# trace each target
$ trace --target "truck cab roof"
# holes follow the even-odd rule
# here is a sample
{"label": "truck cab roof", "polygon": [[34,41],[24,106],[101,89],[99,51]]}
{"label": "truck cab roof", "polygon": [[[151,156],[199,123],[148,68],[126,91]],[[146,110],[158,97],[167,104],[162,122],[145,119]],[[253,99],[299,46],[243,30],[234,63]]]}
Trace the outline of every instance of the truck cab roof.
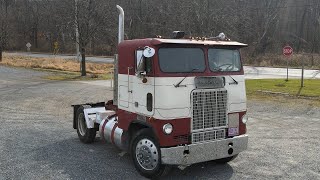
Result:
{"label": "truck cab roof", "polygon": [[204,40],[186,39],[161,39],[157,38],[152,40],[152,43],[156,45],[159,44],[193,44],[206,45],[210,45],[227,46],[241,46],[246,47],[249,45],[241,43],[234,41],[224,41],[208,40]]}
{"label": "truck cab roof", "polygon": [[206,40],[186,39],[170,39],[152,38],[145,38],[147,39],[142,39],[126,40],[119,44],[125,45],[142,44],[149,45],[153,45],[155,46],[163,44],[181,44],[192,45],[192,44],[196,45],[200,45],[219,46],[230,46],[247,47],[248,45],[246,44],[234,41],[228,41],[210,40]]}

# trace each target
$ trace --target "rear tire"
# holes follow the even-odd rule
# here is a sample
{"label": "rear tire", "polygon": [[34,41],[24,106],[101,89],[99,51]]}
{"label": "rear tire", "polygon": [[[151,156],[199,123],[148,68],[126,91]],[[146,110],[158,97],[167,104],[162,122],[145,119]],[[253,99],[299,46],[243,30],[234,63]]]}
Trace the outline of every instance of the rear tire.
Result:
{"label": "rear tire", "polygon": [[234,155],[234,156],[229,157],[215,160],[216,163],[221,164],[225,164],[235,159],[238,155]]}
{"label": "rear tire", "polygon": [[84,114],[84,108],[82,105],[77,111],[76,121],[77,131],[78,136],[81,142],[86,143],[86,144],[93,143],[96,136],[96,131],[95,129],[87,128],[87,127]]}
{"label": "rear tire", "polygon": [[139,131],[134,135],[130,148],[131,154],[135,167],[139,173],[143,176],[147,178],[155,178],[155,179],[165,175],[169,173],[171,167],[167,165],[163,165],[161,162],[161,153],[158,142],[154,138],[152,130],[147,128]]}

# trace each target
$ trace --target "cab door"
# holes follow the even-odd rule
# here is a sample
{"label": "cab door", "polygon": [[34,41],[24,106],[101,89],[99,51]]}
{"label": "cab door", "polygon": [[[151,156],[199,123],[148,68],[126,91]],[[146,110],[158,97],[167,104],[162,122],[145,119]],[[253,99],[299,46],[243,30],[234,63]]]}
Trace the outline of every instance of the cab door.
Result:
{"label": "cab door", "polygon": [[[154,98],[155,90],[155,79],[153,76],[154,73],[153,68],[153,61],[152,63],[153,58],[152,57],[148,58],[144,57],[143,54],[144,49],[137,49],[135,53],[135,70],[136,74],[133,78],[132,89],[133,96],[132,98],[133,108],[132,108],[135,113],[142,115],[148,116],[152,116],[154,113],[154,102],[155,96]],[[138,67],[144,61],[144,65],[145,73],[141,74],[137,71]]]}

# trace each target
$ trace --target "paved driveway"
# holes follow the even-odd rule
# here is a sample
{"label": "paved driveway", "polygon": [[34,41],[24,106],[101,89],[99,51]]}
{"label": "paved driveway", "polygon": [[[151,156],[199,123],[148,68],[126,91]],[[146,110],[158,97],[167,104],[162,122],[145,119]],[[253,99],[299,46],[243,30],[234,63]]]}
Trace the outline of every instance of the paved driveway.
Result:
{"label": "paved driveway", "polygon": [[[0,179],[143,179],[136,171],[129,155],[121,156],[119,150],[112,146],[102,143],[98,137],[94,144],[83,144],[78,140],[76,131],[72,129],[72,113],[71,104],[89,102],[105,101],[113,96],[110,88],[102,83],[88,82],[48,81],[40,78],[45,73],[29,70],[0,67]],[[196,164],[182,171],[174,169],[165,179],[309,179],[320,179],[320,118],[320,109],[309,106],[307,102],[296,105],[288,105],[284,102],[275,104],[271,102],[249,101],[248,108],[250,119],[248,126],[248,132],[250,137],[248,150],[240,154],[238,158],[226,165],[219,165],[212,162]]]}

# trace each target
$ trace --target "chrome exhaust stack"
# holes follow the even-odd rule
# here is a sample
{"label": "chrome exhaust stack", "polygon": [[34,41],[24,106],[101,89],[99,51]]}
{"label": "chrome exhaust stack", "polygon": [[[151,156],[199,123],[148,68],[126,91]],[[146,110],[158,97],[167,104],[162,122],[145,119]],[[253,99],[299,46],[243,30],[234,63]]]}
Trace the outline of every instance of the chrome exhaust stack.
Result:
{"label": "chrome exhaust stack", "polygon": [[124,11],[122,7],[118,5],[115,7],[117,7],[119,14],[119,22],[118,37],[118,43],[121,43],[124,39]]}
{"label": "chrome exhaust stack", "polygon": [[[114,96],[113,99],[113,103],[116,107],[118,104],[118,54],[115,54],[114,59],[114,71],[113,76],[114,74],[113,81],[114,79],[113,88],[113,92]],[[122,7],[118,5],[115,7],[117,7],[119,14],[118,38],[118,43],[122,43],[120,42],[124,41],[124,11]]]}

